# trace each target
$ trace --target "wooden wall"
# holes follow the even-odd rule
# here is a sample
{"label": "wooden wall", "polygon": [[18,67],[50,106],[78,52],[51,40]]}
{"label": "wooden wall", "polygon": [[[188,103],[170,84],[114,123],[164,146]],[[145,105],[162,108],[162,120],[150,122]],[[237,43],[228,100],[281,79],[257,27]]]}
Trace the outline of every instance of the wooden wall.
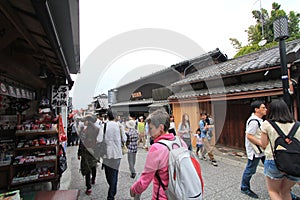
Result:
{"label": "wooden wall", "polygon": [[[216,101],[218,102],[190,103],[173,103],[173,112],[175,119],[176,130],[178,126],[181,121],[183,113],[189,114],[192,131],[193,134],[199,127],[200,114],[203,110],[212,115],[215,123],[214,136],[212,143],[220,144],[225,146],[243,149],[245,148],[245,124],[250,114],[250,108],[249,104],[242,101]],[[195,140],[192,140],[193,145],[195,146]]]}
{"label": "wooden wall", "polygon": [[[194,103],[179,103],[173,104],[173,112],[175,121],[176,129],[177,131],[178,129],[179,123],[180,123],[182,119],[182,115],[186,113],[189,115],[190,123],[192,131],[192,134],[194,134],[199,127],[200,115],[200,114],[202,111],[206,111],[207,113],[211,113],[211,106],[209,102],[201,103],[196,102]],[[196,141],[194,137],[192,137],[192,143],[194,147]]]}

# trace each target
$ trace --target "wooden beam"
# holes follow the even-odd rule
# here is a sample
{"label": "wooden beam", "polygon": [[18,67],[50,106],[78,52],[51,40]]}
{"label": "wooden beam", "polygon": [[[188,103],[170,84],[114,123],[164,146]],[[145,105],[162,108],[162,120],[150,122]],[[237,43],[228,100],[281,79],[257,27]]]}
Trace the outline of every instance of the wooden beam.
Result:
{"label": "wooden beam", "polygon": [[254,91],[250,92],[236,93],[232,94],[216,95],[198,97],[182,99],[169,99],[170,103],[174,104],[181,103],[186,103],[205,102],[213,101],[232,100],[238,100],[252,98],[265,97],[270,96],[283,95],[283,93],[282,88],[275,88],[277,89],[266,90]]}

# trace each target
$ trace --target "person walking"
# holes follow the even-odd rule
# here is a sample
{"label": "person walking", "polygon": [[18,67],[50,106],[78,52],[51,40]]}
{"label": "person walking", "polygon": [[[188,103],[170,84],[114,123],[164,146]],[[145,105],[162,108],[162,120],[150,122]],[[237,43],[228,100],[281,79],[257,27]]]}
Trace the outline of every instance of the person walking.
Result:
{"label": "person walking", "polygon": [[144,118],[145,117],[141,116],[140,115],[138,123],[137,128],[139,135],[139,142],[142,142],[142,148],[146,149],[146,142],[145,129],[145,125]]}
{"label": "person walking", "polygon": [[[201,120],[199,122],[199,126],[200,128],[202,141],[206,152],[207,152],[208,155],[212,165],[214,166],[218,166],[217,162],[214,157],[214,147],[215,149],[214,145],[211,145],[209,140],[208,139],[208,132],[210,128],[208,123],[207,122],[207,113],[205,112],[203,112],[199,115],[201,115]],[[206,160],[206,158],[203,154],[203,159]]]}
{"label": "person walking", "polygon": [[182,120],[179,124],[178,129],[178,133],[180,137],[181,137],[188,147],[189,150],[192,150],[191,139],[191,132],[189,116],[186,112],[185,114],[182,115]]}
{"label": "person walking", "polygon": [[135,169],[136,157],[137,153],[138,139],[139,139],[137,130],[135,128],[135,124],[134,120],[130,120],[126,122],[126,126],[128,129],[126,133],[127,137],[128,145],[127,144],[128,149],[128,153],[127,156],[128,160],[129,168],[131,174],[130,176],[131,178],[135,178],[136,174]]}
{"label": "person walking", "polygon": [[106,122],[106,128],[105,133],[104,135],[107,148],[106,157],[107,158],[103,158],[103,163],[102,167],[104,168],[105,172],[106,179],[109,186],[107,197],[107,200],[114,200],[114,198],[117,192],[118,175],[119,171],[120,164],[122,156],[121,138],[121,133],[122,135],[123,140],[122,142],[126,142],[127,137],[126,137],[125,133],[119,125],[115,120],[115,116],[111,110],[109,110],[107,114],[109,122]]}
{"label": "person walking", "polygon": [[252,144],[258,145],[261,146],[261,144],[260,139],[256,138],[255,135],[260,135],[261,130],[260,129],[260,124],[262,124],[263,120],[262,118],[266,115],[267,110],[265,105],[263,102],[259,101],[255,101],[250,104],[252,114],[251,115],[248,119],[246,123],[245,138],[245,143],[246,151],[248,159],[245,169],[242,176],[241,188],[241,192],[253,198],[258,198],[258,195],[254,192],[251,189],[250,185],[250,181],[252,177],[256,172],[256,170],[260,160],[264,163],[265,158],[263,153],[257,153],[255,152]]}
{"label": "person walking", "polygon": [[[80,133],[80,142],[77,155],[78,155],[78,160],[81,160],[80,165],[80,170],[83,176],[85,176],[86,188],[86,194],[89,195],[92,193],[91,184],[95,184],[96,174],[96,169],[98,160],[95,157],[93,149],[94,148],[96,144],[96,140],[99,130],[94,124],[96,120],[96,116],[87,116],[82,119],[86,128],[83,129]],[[92,175],[92,180],[91,178]]]}
{"label": "person walking", "polygon": [[[270,123],[267,120],[262,123],[261,128],[262,133],[261,138],[261,145],[265,149],[264,154],[265,152],[266,159],[264,163],[264,173],[268,191],[269,195],[271,199],[282,200],[287,200],[292,199],[290,191],[293,186],[298,182],[300,182],[300,177],[296,177],[279,171],[275,163],[273,155],[273,151],[276,139],[281,136],[279,135]],[[271,102],[269,106],[269,112],[266,118],[276,123],[281,130],[287,135],[295,123],[293,116],[290,111],[286,103],[282,100],[276,100]],[[300,142],[300,129],[298,128],[294,136]]]}
{"label": "person walking", "polygon": [[[202,141],[200,128],[199,127],[196,131],[196,134],[195,132],[194,137],[196,137],[196,154],[200,159],[204,159],[205,161],[204,152],[204,148],[203,141]],[[200,150],[200,155],[199,153]]]}
{"label": "person walking", "polygon": [[[167,200],[166,194],[162,186],[159,182],[158,178],[159,176],[163,185],[168,185],[169,178],[168,175],[169,150],[167,146],[157,143],[160,140],[173,140],[175,139],[173,134],[168,134],[168,130],[170,125],[170,120],[169,116],[167,112],[159,109],[150,114],[146,120],[149,126],[149,131],[150,135],[154,140],[154,144],[150,148],[148,152],[144,168],[142,173],[139,179],[132,185],[130,189],[130,194],[132,198],[138,196],[145,191],[153,180],[152,200],[157,200],[155,199],[163,200]],[[186,146],[183,147],[187,148]]]}

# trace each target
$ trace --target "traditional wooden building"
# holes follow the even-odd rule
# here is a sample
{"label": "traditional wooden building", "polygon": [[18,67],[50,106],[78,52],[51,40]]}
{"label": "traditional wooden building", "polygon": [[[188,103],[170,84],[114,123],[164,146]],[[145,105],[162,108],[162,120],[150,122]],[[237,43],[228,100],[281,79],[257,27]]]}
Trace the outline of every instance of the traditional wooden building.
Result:
{"label": "traditional wooden building", "polygon": [[180,80],[187,75],[195,72],[203,67],[226,61],[228,57],[222,53],[218,48],[212,51],[190,60],[175,64],[165,69],[152,74],[141,78],[137,80],[113,89],[109,90],[108,95],[108,102],[111,106],[111,108],[117,111],[121,115],[126,117],[129,113],[132,116],[138,116],[143,115],[147,116],[149,109],[154,109],[158,107],[164,107],[170,111],[172,110],[169,105],[167,98],[174,93],[169,87],[171,84]]}
{"label": "traditional wooden building", "polygon": [[[170,85],[174,94],[168,98],[169,101],[172,106],[176,124],[179,124],[181,117],[184,113],[188,113],[190,117],[192,130],[196,130],[199,126],[200,112],[205,111],[213,116],[215,123],[215,135],[216,143],[242,149],[244,148],[245,127],[245,123],[250,114],[250,103],[254,100],[259,99],[263,100],[267,104],[274,99],[281,98],[283,94],[281,75],[280,56],[278,46],[273,48],[264,50],[246,55],[217,64],[201,68],[201,69]],[[300,53],[300,39],[287,43],[286,48],[290,87],[289,92],[293,102],[292,108],[296,118],[299,118],[299,73],[300,67],[299,63]]]}

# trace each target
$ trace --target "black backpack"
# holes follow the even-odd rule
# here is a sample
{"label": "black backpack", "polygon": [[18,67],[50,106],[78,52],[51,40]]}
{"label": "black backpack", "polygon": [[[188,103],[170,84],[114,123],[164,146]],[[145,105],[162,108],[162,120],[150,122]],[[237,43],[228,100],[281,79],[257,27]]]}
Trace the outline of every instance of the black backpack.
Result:
{"label": "black backpack", "polygon": [[274,151],[272,145],[270,143],[273,154],[274,160],[278,169],[283,172],[289,175],[300,177],[300,143],[294,136],[299,127],[300,123],[296,121],[294,125],[287,136],[281,130],[274,121],[268,120],[268,121],[274,128],[279,135],[281,137],[279,137],[275,140]]}

